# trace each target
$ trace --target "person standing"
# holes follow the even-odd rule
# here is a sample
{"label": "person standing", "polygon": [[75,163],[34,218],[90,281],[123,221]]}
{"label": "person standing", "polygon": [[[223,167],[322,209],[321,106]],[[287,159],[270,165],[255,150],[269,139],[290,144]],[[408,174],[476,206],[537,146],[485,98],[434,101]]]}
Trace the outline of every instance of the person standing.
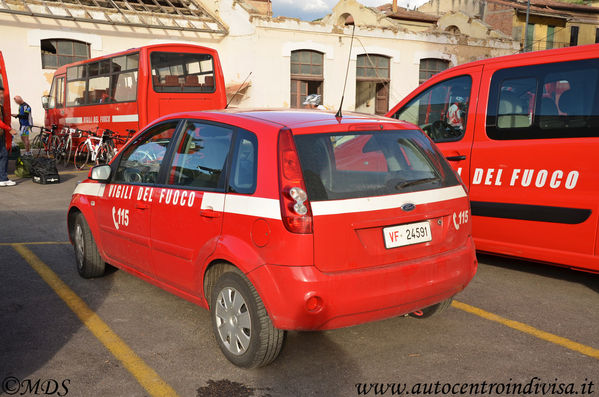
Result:
{"label": "person standing", "polygon": [[[8,125],[4,123],[0,113],[0,186],[13,186],[17,184],[13,181],[9,180],[7,175],[8,157],[8,152],[6,146],[5,133],[8,132],[15,136],[17,132]],[[3,109],[4,93],[3,87],[0,87],[0,109]]]}
{"label": "person standing", "polygon": [[31,107],[19,96],[15,96],[14,100],[19,106],[19,114],[13,114],[13,118],[14,117],[19,119],[21,139],[25,146],[25,154],[31,155],[29,137],[33,124],[31,112]]}

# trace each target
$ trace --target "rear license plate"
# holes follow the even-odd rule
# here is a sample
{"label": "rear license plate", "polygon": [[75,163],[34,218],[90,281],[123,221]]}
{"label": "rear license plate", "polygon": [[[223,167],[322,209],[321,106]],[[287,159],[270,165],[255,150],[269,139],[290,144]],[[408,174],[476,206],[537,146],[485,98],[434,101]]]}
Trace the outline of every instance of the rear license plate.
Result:
{"label": "rear license plate", "polygon": [[383,230],[385,243],[387,249],[410,245],[431,241],[432,237],[429,222],[421,222],[396,226],[384,228]]}

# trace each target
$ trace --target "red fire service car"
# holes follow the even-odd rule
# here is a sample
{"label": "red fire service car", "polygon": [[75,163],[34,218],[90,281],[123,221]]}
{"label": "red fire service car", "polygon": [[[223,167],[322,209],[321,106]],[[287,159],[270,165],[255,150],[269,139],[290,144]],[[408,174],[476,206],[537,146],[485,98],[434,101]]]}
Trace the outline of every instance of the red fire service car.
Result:
{"label": "red fire service car", "polygon": [[400,102],[388,115],[417,124],[432,138],[468,186],[472,209],[473,234],[477,249],[486,252],[550,263],[599,273],[599,162],[596,157],[599,152],[599,44],[589,45],[521,54],[479,61],[455,67],[435,75]]}
{"label": "red fire service car", "polygon": [[320,330],[342,327],[414,312],[425,317],[444,309],[474,276],[477,266],[471,231],[469,201],[463,184],[429,139],[414,125],[390,119],[349,114],[341,118],[325,112],[297,111],[218,111],[179,113],[161,118],[134,137],[109,165],[96,166],[74,192],[68,213],[69,235],[74,246],[78,271],[82,277],[103,276],[106,262],[211,310],[215,337],[226,358],[240,367],[264,366],[276,358],[281,349],[285,330]]}

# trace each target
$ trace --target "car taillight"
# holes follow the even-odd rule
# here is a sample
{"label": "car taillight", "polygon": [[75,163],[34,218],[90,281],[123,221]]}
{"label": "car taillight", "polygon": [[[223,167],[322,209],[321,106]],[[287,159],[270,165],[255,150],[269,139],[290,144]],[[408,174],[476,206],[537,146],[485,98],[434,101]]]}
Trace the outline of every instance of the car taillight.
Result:
{"label": "car taillight", "polygon": [[285,226],[290,232],[303,234],[312,233],[312,214],[310,204],[308,199],[298,156],[290,129],[281,129],[279,133],[278,146],[280,199],[282,219]]}

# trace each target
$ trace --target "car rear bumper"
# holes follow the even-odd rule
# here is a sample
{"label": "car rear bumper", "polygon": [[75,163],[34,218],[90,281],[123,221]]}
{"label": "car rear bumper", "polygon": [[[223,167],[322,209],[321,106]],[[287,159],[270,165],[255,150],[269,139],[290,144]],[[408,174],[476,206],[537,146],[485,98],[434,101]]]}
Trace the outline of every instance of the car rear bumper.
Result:
{"label": "car rear bumper", "polygon": [[296,267],[277,265],[264,265],[246,274],[256,287],[270,315],[275,327],[288,330],[318,330],[339,328],[406,314],[432,305],[451,297],[465,288],[476,273],[477,265],[473,241],[470,237],[465,245],[455,250],[423,259],[398,263],[386,266],[346,272],[323,273],[313,266]]}

